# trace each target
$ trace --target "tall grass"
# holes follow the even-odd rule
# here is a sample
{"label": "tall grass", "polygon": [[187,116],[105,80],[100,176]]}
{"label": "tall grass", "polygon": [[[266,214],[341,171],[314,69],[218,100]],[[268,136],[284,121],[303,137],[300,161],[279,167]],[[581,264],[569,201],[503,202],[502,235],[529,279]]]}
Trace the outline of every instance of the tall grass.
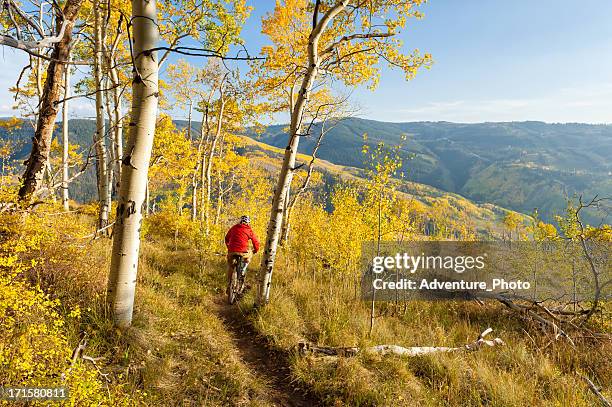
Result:
{"label": "tall grass", "polygon": [[[609,393],[612,380],[609,358],[612,347],[609,342],[594,341],[576,334],[576,348],[533,325],[528,324],[496,303],[478,304],[474,302],[411,302],[399,305],[378,303],[372,336],[368,336],[369,304],[356,297],[351,278],[342,279],[325,269],[281,257],[277,264],[281,265],[274,278],[275,285],[270,305],[252,319],[260,333],[271,339],[280,349],[293,354],[293,374],[298,381],[310,387],[331,405],[376,405],[523,406],[527,405],[590,406],[597,402],[595,397],[576,374],[576,370],[585,372],[604,386],[603,393]],[[319,345],[363,347],[378,344],[395,344],[403,346],[459,346],[472,341],[487,327],[494,328],[494,334],[505,341],[506,346],[483,349],[470,353],[435,354],[419,357],[378,356],[362,354],[354,358],[300,357],[294,353],[299,340],[305,339]]]}

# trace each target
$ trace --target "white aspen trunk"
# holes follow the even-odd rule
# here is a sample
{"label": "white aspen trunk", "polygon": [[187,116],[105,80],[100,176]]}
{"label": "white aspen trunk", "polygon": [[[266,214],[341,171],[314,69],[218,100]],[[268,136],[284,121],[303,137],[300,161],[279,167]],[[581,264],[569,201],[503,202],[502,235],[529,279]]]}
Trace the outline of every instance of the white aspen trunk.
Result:
{"label": "white aspen trunk", "polygon": [[137,273],[143,203],[147,186],[148,172],[155,128],[159,94],[158,89],[158,61],[156,52],[145,51],[157,46],[158,39],[156,1],[132,0],[134,73],[132,106],[129,137],[127,142],[126,155],[122,161],[122,176],[118,199],[116,222],[114,227],[112,256],[108,287],[108,299],[112,308],[115,325],[122,328],[129,327],[132,319]]}
{"label": "white aspen trunk", "polygon": [[209,107],[215,92],[214,87],[210,92],[207,99],[205,108],[203,111],[198,148],[198,162],[193,175],[194,183],[197,184],[197,178],[199,175],[200,195],[200,200],[199,204],[200,212],[200,221],[203,222],[204,216],[202,209],[204,205],[204,183],[205,177],[206,155],[206,147],[208,144],[210,136],[209,115]]}
{"label": "white aspen trunk", "polygon": [[192,127],[191,129],[192,123],[192,119],[193,103],[191,100],[189,104],[188,117],[188,126],[187,130],[188,138],[192,143]]}
{"label": "white aspen trunk", "polygon": [[148,217],[150,213],[151,208],[150,203],[150,192],[149,183],[147,179],[147,183],[145,189],[145,217]]}
{"label": "white aspen trunk", "polygon": [[202,210],[204,214],[205,230],[206,235],[209,235],[210,221],[210,202],[212,186],[211,183],[211,170],[217,142],[220,138],[222,127],[222,123],[225,105],[225,101],[222,88],[224,84],[221,84],[220,93],[220,104],[218,113],[216,130],[212,140],[208,156],[206,160],[205,173],[206,189],[204,203]]}
{"label": "white aspen trunk", "polygon": [[197,182],[195,178],[196,177],[192,177],[192,186],[191,203],[192,207],[191,214],[191,220],[194,221],[197,219]]}
{"label": "white aspen trunk", "polygon": [[100,229],[104,228],[108,223],[111,199],[110,201],[108,178],[108,165],[107,152],[105,138],[105,117],[102,88],[103,74],[103,12],[100,1],[96,0],[94,3],[94,80],[95,84],[96,130],[94,137],[94,142],[96,146],[97,166],[97,175],[99,206],[98,227]]}
{"label": "white aspen trunk", "polygon": [[[192,173],[192,180],[191,185],[192,183],[191,198],[191,220],[195,221],[197,217],[197,177]],[[190,141],[191,146],[193,142],[192,137],[192,119],[193,105],[193,101],[190,101],[189,105],[188,116],[188,127],[187,131],[188,133],[188,137]],[[196,160],[199,160],[199,157],[196,156]]]}
{"label": "white aspen trunk", "polygon": [[[64,100],[62,106],[62,184],[61,188],[62,192],[62,203],[64,211],[69,211],[69,199],[68,180],[69,176],[68,165],[69,141],[69,130],[68,107],[68,102],[66,99],[70,98],[71,72],[70,65],[67,65],[65,69],[64,88]],[[68,57],[68,61],[71,61],[70,51]]]}
{"label": "white aspen trunk", "polygon": [[204,187],[206,176],[206,165],[207,161],[206,159],[206,155],[203,153],[201,157],[200,166],[200,186],[201,184],[200,193],[200,220],[203,224],[205,216],[203,208],[204,208],[205,195],[205,191]]}
{"label": "white aspen trunk", "polygon": [[221,211],[223,204],[223,190],[222,186],[221,173],[219,169],[218,172],[217,176],[218,182],[218,186],[217,184],[218,191],[216,209],[215,216],[213,224],[218,225],[221,213]]}
{"label": "white aspen trunk", "polygon": [[35,62],[36,74],[36,84],[37,96],[39,100],[39,102],[42,97],[43,90],[42,79],[42,73],[43,71],[42,62],[40,58],[34,58]]}
{"label": "white aspen trunk", "polygon": [[177,209],[177,212],[179,216],[180,217],[183,213],[183,198],[184,196],[183,189],[182,187],[178,189]]}
{"label": "white aspen trunk", "polygon": [[257,305],[262,306],[268,303],[269,299],[271,282],[283,219],[284,204],[291,181],[291,175],[294,170],[299,140],[299,132],[306,104],[307,104],[314,81],[317,77],[320,63],[318,51],[319,40],[326,27],[348,4],[350,0],[344,0],[339,2],[327,11],[323,17],[314,27],[309,37],[308,50],[308,60],[305,74],[292,111],[288,145],[285,150],[283,162],[273,197],[265,244],[259,274],[259,280],[257,296]]}
{"label": "white aspen trunk", "polygon": [[119,87],[120,83],[116,65],[116,61],[114,57],[111,60],[110,77],[113,88],[113,98],[114,140],[113,144],[114,148],[114,156],[115,160],[113,166],[115,185],[115,191],[119,190],[121,175],[121,160],[123,153],[123,127],[121,91]]}
{"label": "white aspen trunk", "polygon": [[[281,236],[278,244],[282,246],[288,241],[289,227],[290,218],[292,210],[292,201],[290,204],[290,188],[287,188],[287,192],[285,197],[284,210],[281,231]],[[289,116],[292,117],[293,113],[293,109],[295,102],[295,81],[291,86],[289,92]],[[291,185],[292,179],[289,182]]]}
{"label": "white aspen trunk", "polygon": [[[108,152],[107,181],[108,193],[112,204],[114,171],[113,170],[114,164],[116,160],[115,151],[115,140],[116,138],[115,133],[116,129],[114,125],[114,118],[111,107],[111,96],[108,91],[103,92],[106,114],[109,125],[108,134]],[[110,85],[110,81],[107,76],[104,80],[104,89],[109,89]],[[109,213],[110,211],[110,205],[109,207]]]}
{"label": "white aspen trunk", "polygon": [[[39,103],[42,97],[43,93],[43,79],[42,81],[43,73],[43,61],[40,57],[35,59],[36,63],[36,86]],[[39,4],[39,27],[44,27],[44,2],[41,0]],[[39,47],[38,52],[40,53],[44,52],[44,49],[40,48]]]}
{"label": "white aspen trunk", "polygon": [[286,190],[286,194],[284,200],[283,214],[281,230],[281,235],[279,241],[279,245],[282,246],[288,241],[289,228],[290,218],[292,210],[292,206],[290,200],[291,190],[291,186],[293,175],[292,171],[289,176],[288,186]]}
{"label": "white aspen trunk", "polygon": [[[217,167],[217,197],[215,211],[215,215],[213,225],[217,225],[219,221],[222,205],[223,207],[223,194],[224,194],[222,186],[222,176],[221,171],[219,167]],[[223,156],[224,144],[224,139],[223,136],[219,144],[219,151],[218,156],[221,157]]]}

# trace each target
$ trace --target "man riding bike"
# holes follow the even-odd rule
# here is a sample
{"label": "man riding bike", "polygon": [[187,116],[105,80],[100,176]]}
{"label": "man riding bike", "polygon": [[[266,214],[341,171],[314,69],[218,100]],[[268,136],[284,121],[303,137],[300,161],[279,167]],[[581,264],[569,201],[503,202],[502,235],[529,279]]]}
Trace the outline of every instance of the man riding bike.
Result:
{"label": "man riding bike", "polygon": [[[230,228],[225,237],[225,243],[228,251],[227,258],[228,267],[227,270],[227,281],[230,282],[237,255],[243,257],[244,265],[243,274],[246,273],[246,268],[252,257],[252,255],[257,253],[260,245],[258,240],[250,225],[250,216],[244,215],[240,217],[240,222]],[[253,247],[252,253],[249,247],[249,239],[252,243]]]}

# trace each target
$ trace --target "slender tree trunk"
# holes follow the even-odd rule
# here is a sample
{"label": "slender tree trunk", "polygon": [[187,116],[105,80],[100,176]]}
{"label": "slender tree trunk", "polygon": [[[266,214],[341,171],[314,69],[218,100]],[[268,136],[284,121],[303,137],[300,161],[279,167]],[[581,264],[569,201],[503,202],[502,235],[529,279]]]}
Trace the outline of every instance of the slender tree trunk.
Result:
{"label": "slender tree trunk", "polygon": [[204,203],[202,210],[204,214],[205,230],[206,235],[209,235],[210,221],[210,206],[212,185],[211,184],[211,173],[214,155],[215,155],[216,145],[220,137],[222,128],[222,124],[225,106],[225,99],[223,93],[223,82],[220,87],[220,97],[219,102],[220,104],[217,119],[217,124],[215,133],[211,142],[209,154],[206,160],[205,173],[206,189]]}
{"label": "slender tree trunk", "polygon": [[[69,129],[68,106],[68,102],[66,99],[70,97],[71,77],[71,72],[69,64],[65,69],[64,92],[64,101],[62,105],[62,184],[61,188],[62,192],[62,204],[65,211],[69,211],[69,199],[68,180],[69,176],[68,165],[69,143]],[[69,62],[71,60],[69,52],[68,57]]]}
{"label": "slender tree trunk", "polygon": [[[379,256],[380,252],[382,232],[381,226],[382,218],[382,188],[378,198],[378,205],[377,220],[378,224],[377,235],[377,256]],[[375,317],[375,308],[376,292],[376,288],[373,287],[370,311],[369,332],[369,336],[372,335]],[[373,270],[372,272],[372,278],[374,278]]]}
{"label": "slender tree trunk", "polygon": [[116,65],[116,61],[113,56],[111,59],[110,75],[111,83],[113,87],[113,122],[114,130],[113,135],[114,159],[113,167],[115,184],[114,187],[115,191],[119,190],[121,175],[121,160],[123,153],[123,129],[122,106],[121,91],[119,87],[120,83]]}
{"label": "slender tree trunk", "polygon": [[310,35],[307,49],[308,61],[304,77],[292,111],[288,145],[285,150],[283,162],[273,197],[262,261],[259,273],[259,281],[257,297],[257,305],[261,306],[267,304],[269,300],[271,282],[282,223],[286,196],[292,178],[291,174],[294,170],[299,140],[299,129],[301,128],[304,111],[314,82],[318,74],[320,61],[318,51],[319,40],[324,30],[333,18],[345,8],[349,1],[343,0],[328,10],[320,21],[316,22]]}
{"label": "slender tree trunk", "polygon": [[[113,110],[111,107],[111,96],[108,91],[105,91],[103,95],[105,104],[106,116],[109,125],[108,132],[108,156],[107,179],[109,195],[112,203],[113,190],[114,170],[113,171],[114,163],[117,161],[115,145],[115,138],[116,140],[115,131]],[[109,89],[110,85],[110,81],[108,77],[104,81],[104,89]]]}
{"label": "slender tree trunk", "polygon": [[218,171],[218,191],[216,209],[215,216],[213,224],[218,225],[220,217],[223,204],[223,200],[224,192],[222,185],[221,176],[220,171]]}
{"label": "slender tree trunk", "polygon": [[205,188],[204,188],[206,177],[206,169],[207,161],[206,156],[203,151],[200,162],[200,187],[201,185],[200,192],[200,220],[202,224],[205,218],[205,214],[203,209],[205,200]]}
{"label": "slender tree trunk", "polygon": [[145,0],[132,0],[133,41],[134,69],[132,108],[129,137],[126,148],[127,153],[122,161],[122,175],[118,200],[116,222],[113,233],[113,244],[111,266],[108,287],[108,300],[112,308],[115,325],[124,328],[131,324],[137,275],[143,202],[145,198],[149,165],[155,129],[158,103],[158,61],[156,52],[145,51],[155,47],[158,41],[156,2]]}
{"label": "slender tree trunk", "polygon": [[40,188],[48,160],[54,126],[58,111],[57,102],[62,94],[62,87],[64,80],[64,75],[67,64],[56,61],[68,61],[73,27],[83,0],[67,0],[62,13],[67,22],[63,39],[54,45],[54,49],[51,55],[52,60],[48,64],[47,73],[42,95],[38,117],[30,155],[25,163],[26,167],[19,193],[20,201],[28,201]]}
{"label": "slender tree trunk", "polygon": [[[288,187],[285,198],[284,209],[281,230],[281,234],[279,242],[279,246],[283,246],[288,240],[290,218],[294,201],[290,203],[290,187]],[[290,88],[289,95],[289,116],[292,117],[295,100],[295,86],[296,82],[294,82]],[[289,185],[291,184],[293,176],[291,173],[291,180],[289,180]]]}
{"label": "slender tree trunk", "polygon": [[200,138],[200,143],[198,148],[199,160],[199,169],[197,166],[196,168],[194,176],[197,176],[199,171],[200,183],[200,221],[204,222],[204,213],[202,209],[204,206],[204,187],[205,179],[206,157],[206,149],[208,145],[210,137],[209,108],[214,92],[214,88],[209,94],[205,109],[203,113],[203,117]]}
{"label": "slender tree trunk", "polygon": [[188,138],[192,143],[192,119],[193,103],[191,100],[189,104],[188,117],[188,125],[187,132]]}
{"label": "slender tree trunk", "polygon": [[[197,217],[197,178],[192,174],[191,187],[192,185],[191,194],[191,220],[195,221]],[[193,145],[192,134],[192,121],[193,103],[191,100],[189,104],[188,117],[188,127],[187,131],[188,133],[188,137],[190,141],[190,145]],[[196,157],[196,160],[199,160],[199,157]]]}
{"label": "slender tree trunk", "polygon": [[[218,225],[223,205],[223,200],[224,196],[227,191],[231,190],[234,179],[235,174],[232,174],[229,184],[228,188],[224,190],[221,170],[218,166],[217,171],[217,201],[216,206],[215,217],[213,223],[214,225]],[[224,141],[222,138],[219,148],[219,157],[222,157],[224,153]]]}
{"label": "slender tree trunk", "polygon": [[[36,63],[35,65],[36,69],[36,83],[37,95],[40,103],[44,91],[43,86],[43,61],[40,57],[35,59]],[[38,23],[40,28],[44,27],[44,5],[45,3],[41,0],[39,4],[39,19]],[[38,48],[39,53],[44,51],[42,48]]]}
{"label": "slender tree trunk", "polygon": [[147,179],[147,183],[145,189],[145,217],[148,217],[150,213],[151,208],[150,201],[150,192],[149,183]]}
{"label": "slender tree trunk", "polygon": [[290,218],[293,207],[290,197],[291,193],[291,185],[293,176],[293,172],[288,176],[290,177],[286,191],[286,194],[284,200],[283,216],[282,220],[281,233],[279,241],[279,245],[282,246],[288,241]]}
{"label": "slender tree trunk", "polygon": [[197,219],[197,181],[195,177],[192,177],[192,185],[191,204],[192,208],[191,213],[191,220],[194,221]]}
{"label": "slender tree trunk", "polygon": [[111,197],[109,193],[108,160],[106,144],[105,125],[105,117],[103,96],[103,53],[104,31],[103,11],[100,1],[95,0],[94,3],[94,77],[95,86],[96,130],[94,137],[94,142],[96,147],[97,165],[97,178],[99,205],[98,226],[101,229],[107,226],[108,222],[111,201]]}

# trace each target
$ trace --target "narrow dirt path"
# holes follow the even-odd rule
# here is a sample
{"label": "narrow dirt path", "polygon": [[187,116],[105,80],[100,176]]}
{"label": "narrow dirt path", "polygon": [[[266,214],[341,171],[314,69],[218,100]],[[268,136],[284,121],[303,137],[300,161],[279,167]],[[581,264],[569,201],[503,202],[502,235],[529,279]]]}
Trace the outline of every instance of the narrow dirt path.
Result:
{"label": "narrow dirt path", "polygon": [[244,363],[252,369],[253,373],[268,384],[270,391],[269,395],[271,401],[275,406],[290,407],[307,407],[321,405],[320,401],[304,392],[291,383],[290,370],[285,357],[270,349],[264,339],[257,335],[244,315],[242,315],[237,305],[231,306],[225,302],[225,298],[220,298],[215,301],[217,313],[223,322],[228,332],[233,336],[234,342]]}

